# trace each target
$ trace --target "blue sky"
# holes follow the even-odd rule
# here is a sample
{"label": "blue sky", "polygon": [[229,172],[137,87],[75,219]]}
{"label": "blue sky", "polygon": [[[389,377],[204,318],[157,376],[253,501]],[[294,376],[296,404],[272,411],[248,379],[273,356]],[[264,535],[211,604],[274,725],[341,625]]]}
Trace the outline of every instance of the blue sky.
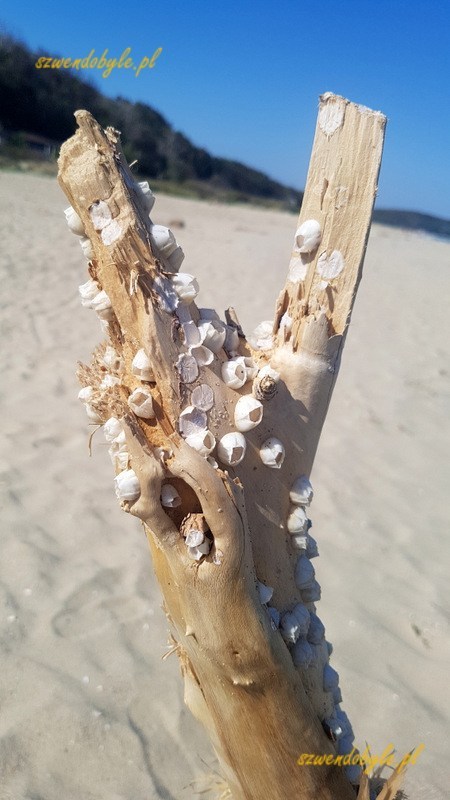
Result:
{"label": "blue sky", "polygon": [[151,104],[191,140],[216,155],[232,158],[264,171],[280,181],[300,188],[304,185],[314,131],[318,96],[329,90],[385,113],[389,119],[377,207],[409,208],[450,218],[450,0],[318,0],[306,3],[301,0],[230,0],[226,3],[209,0],[157,0],[97,3],[90,0],[63,4],[42,0],[38,3],[16,0],[0,10],[0,26],[32,47],[67,57],[85,57],[93,48],[98,56],[107,48],[109,57],[118,57],[129,46],[135,63],[163,48],[153,70],[113,70],[109,78],[102,78],[97,70],[80,71],[110,97],[119,95]]}

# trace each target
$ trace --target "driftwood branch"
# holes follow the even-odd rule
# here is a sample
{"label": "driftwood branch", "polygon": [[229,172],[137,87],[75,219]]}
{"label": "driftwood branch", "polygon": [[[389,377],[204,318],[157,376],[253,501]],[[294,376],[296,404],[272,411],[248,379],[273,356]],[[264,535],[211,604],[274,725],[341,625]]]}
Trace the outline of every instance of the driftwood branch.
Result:
{"label": "driftwood branch", "polygon": [[[194,303],[197,288],[193,278],[177,271],[184,256],[169,233],[148,218],[153,202],[147,189],[136,184],[122,154],[117,131],[103,131],[87,111],[77,111],[78,132],[61,148],[59,180],[74,210],[69,219],[88,257],[90,281],[81,289],[84,303],[98,311],[108,341],[95,351],[91,367],[81,367],[82,396],[91,419],[106,425],[122,506],[143,521],[181,662],[188,706],[207,728],[235,800],[355,797],[347,776],[339,766],[298,767],[299,753],[347,753],[353,746],[351,727],[341,709],[336,675],[329,665],[330,648],[315,612],[320,593],[311,559],[318,555],[306,515],[312,494],[308,479],[337,372],[364,256],[382,151],[385,117],[332,95],[321,98],[311,165],[286,285],[278,299],[274,323],[263,324],[247,342],[231,308],[225,322]],[[355,769],[346,772],[357,783]]]}

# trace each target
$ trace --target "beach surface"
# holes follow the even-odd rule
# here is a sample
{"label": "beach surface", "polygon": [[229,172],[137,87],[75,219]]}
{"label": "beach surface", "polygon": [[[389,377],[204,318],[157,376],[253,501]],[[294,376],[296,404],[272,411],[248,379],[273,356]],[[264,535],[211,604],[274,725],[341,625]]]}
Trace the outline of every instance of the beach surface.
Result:
{"label": "beach surface", "polygon": [[[76,237],[69,233],[62,211],[68,204],[55,179],[0,172],[1,373],[0,690],[0,800],[189,800],[219,780],[215,759],[206,736],[184,706],[182,682],[176,655],[165,658],[169,631],[140,523],[121,512],[114,494],[112,468],[101,432],[94,435],[91,458],[88,449],[89,430],[75,375],[77,361],[87,361],[102,335],[96,315],[80,306],[77,286],[87,280],[86,264]],[[374,225],[339,376],[312,473],[315,496],[311,514],[321,556],[314,564],[323,594],[318,610],[334,648],[332,663],[339,673],[345,709],[352,722],[360,751],[368,743],[374,755],[394,746],[398,757],[423,744],[424,748],[409,770],[405,787],[409,800],[444,800],[449,794],[448,742],[450,726],[450,640],[449,431],[450,391],[449,340],[450,243],[424,235]],[[297,218],[288,213],[159,196],[151,217],[157,223],[171,225],[186,254],[183,269],[196,275],[200,284],[199,304],[219,310],[234,306],[245,332],[273,316],[274,302],[285,278]]]}

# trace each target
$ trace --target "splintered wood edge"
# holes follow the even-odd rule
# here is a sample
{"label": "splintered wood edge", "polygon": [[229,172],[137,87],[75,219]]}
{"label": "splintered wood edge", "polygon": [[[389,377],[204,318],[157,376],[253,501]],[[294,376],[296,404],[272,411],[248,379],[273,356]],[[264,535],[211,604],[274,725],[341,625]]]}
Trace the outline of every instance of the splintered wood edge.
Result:
{"label": "splintered wood edge", "polygon": [[383,147],[386,118],[383,114],[351,102],[342,97],[329,93],[321,95],[315,135],[305,191],[297,228],[308,220],[314,220],[320,225],[321,237],[317,246],[309,253],[300,253],[295,239],[286,284],[277,303],[274,330],[276,334],[284,313],[292,319],[290,332],[280,331],[281,340],[290,341],[294,350],[301,346],[306,323],[321,311],[325,313],[328,321],[328,335],[344,334],[349,323],[352,307],[361,275],[376,194]]}

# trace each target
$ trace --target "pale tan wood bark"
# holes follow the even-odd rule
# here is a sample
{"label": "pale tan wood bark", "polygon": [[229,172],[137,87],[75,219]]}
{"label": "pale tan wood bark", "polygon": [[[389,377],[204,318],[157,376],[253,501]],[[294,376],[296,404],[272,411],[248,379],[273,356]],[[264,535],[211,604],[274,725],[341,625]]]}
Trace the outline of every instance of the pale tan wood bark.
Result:
{"label": "pale tan wood bark", "polygon": [[[301,752],[335,753],[320,723],[334,714],[333,694],[323,688],[323,670],[330,654],[324,638],[315,648],[315,665],[295,668],[289,650],[259,599],[256,578],[275,590],[270,605],[283,612],[298,604],[313,612],[317,607],[296,584],[295,569],[299,554],[286,527],[290,504],[289,489],[296,476],[309,475],[334,382],[364,255],[382,150],[384,117],[329,94],[321,99],[316,137],[300,221],[312,218],[321,224],[322,240],[315,253],[308,255],[304,280],[287,282],[278,302],[270,349],[252,351],[244,337],[239,338],[239,353],[254,358],[258,368],[271,363],[281,378],[263,397],[264,416],[259,426],[246,433],[247,453],[237,467],[213,466],[179,437],[177,421],[195,386],[206,383],[214,391],[214,405],[208,414],[208,426],[217,440],[234,428],[233,409],[240,396],[252,392],[251,382],[236,391],[222,382],[221,367],[231,355],[222,349],[191,383],[182,382],[175,365],[186,348],[181,334],[183,321],[200,319],[196,305],[176,306],[169,266],[152,245],[152,229],[142,195],[122,156],[117,134],[109,128],[106,134],[87,112],[77,112],[78,132],[61,149],[59,181],[81,221],[94,249],[88,272],[112,301],[112,319],[105,324],[109,340],[125,363],[119,384],[103,387],[102,347],[96,352],[91,369],[82,369],[82,382],[93,387],[92,405],[103,422],[112,416],[120,419],[126,434],[129,463],[140,481],[140,498],[123,507],[143,521],[178,649],[186,686],[186,702],[207,728],[235,799],[351,798],[354,793],[341,769],[334,767],[299,767],[295,762]],[[142,347],[151,360],[155,380],[149,384],[157,417],[148,421],[136,417],[126,404],[130,392],[142,384],[132,371],[132,358]],[[188,514],[202,514],[214,540],[210,555],[193,564],[179,529]],[[271,435],[284,442],[287,455],[281,469],[271,469],[262,463],[258,448]],[[344,270],[324,288],[316,272],[317,260],[336,250],[343,254]],[[161,507],[161,485],[171,483],[180,493],[182,504],[173,510]],[[294,265],[302,258],[294,251],[289,276],[298,275]],[[105,208],[110,221],[98,223],[98,210]],[[293,320],[289,331],[279,323],[285,314]],[[261,387],[257,376],[253,391]]]}

